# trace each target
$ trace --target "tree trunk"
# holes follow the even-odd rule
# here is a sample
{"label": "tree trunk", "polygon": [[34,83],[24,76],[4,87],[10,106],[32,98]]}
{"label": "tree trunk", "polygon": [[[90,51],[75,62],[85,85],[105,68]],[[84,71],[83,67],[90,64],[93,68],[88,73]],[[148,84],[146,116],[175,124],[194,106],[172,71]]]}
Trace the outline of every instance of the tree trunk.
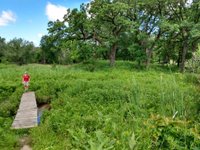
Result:
{"label": "tree trunk", "polygon": [[114,43],[112,46],[110,54],[110,66],[114,66],[115,62],[116,52],[117,47],[117,43]]}
{"label": "tree trunk", "polygon": [[150,48],[146,48],[146,67],[148,68],[150,64],[152,55],[152,50]]}
{"label": "tree trunk", "polygon": [[42,58],[42,63],[45,64],[46,64],[46,55],[44,54]]}
{"label": "tree trunk", "polygon": [[179,50],[177,63],[177,67],[180,68],[181,58],[181,50]]}
{"label": "tree trunk", "polygon": [[185,42],[183,43],[182,54],[181,59],[181,63],[179,67],[180,72],[183,73],[185,69],[186,53],[187,53],[187,42]]}

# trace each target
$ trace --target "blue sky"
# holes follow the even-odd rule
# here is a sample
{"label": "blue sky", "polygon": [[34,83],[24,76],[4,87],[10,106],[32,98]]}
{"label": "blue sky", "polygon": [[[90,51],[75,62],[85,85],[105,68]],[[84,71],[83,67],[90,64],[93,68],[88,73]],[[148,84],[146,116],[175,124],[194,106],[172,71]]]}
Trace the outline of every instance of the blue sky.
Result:
{"label": "blue sky", "polygon": [[37,47],[39,44],[41,36],[47,33],[47,25],[49,20],[53,21],[57,19],[61,20],[66,11],[66,9],[71,8],[79,8],[80,4],[89,2],[91,0],[0,0],[0,36],[6,39],[7,43],[10,39],[17,38],[22,38],[25,40],[32,41]]}

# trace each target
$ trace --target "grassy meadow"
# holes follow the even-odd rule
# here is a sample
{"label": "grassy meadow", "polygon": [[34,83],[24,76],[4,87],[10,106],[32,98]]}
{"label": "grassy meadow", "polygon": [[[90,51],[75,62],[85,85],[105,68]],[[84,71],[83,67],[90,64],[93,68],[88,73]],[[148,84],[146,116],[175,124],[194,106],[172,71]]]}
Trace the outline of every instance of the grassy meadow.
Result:
{"label": "grassy meadow", "polygon": [[[110,68],[107,61],[99,61],[91,63],[71,65],[67,66],[30,64],[21,66],[0,64],[0,149],[5,150],[20,149],[21,146],[19,141],[23,136],[28,136],[30,140],[28,144],[35,150],[131,150],[133,149],[140,150],[153,149],[151,150],[171,149],[184,150],[189,149],[196,150],[200,149],[200,75],[187,73],[183,74],[179,73],[173,66],[152,66],[151,69],[137,68],[134,63],[118,61],[115,67]],[[37,128],[14,130],[10,129],[13,120],[17,111],[21,96],[23,93],[23,87],[21,81],[21,75],[27,70],[31,76],[30,91],[35,91],[38,104],[47,103],[51,104],[51,109],[44,112],[41,118],[41,123]]]}

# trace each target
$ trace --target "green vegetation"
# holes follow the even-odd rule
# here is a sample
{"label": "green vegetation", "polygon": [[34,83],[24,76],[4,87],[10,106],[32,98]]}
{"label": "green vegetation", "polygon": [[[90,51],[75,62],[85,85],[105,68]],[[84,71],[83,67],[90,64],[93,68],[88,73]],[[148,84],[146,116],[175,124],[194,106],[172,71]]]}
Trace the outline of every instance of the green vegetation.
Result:
{"label": "green vegetation", "polygon": [[126,1],[118,0],[94,0],[86,4],[82,4],[79,9],[69,9],[64,17],[64,21],[50,21],[48,24],[48,34],[42,37],[41,42],[41,46],[42,52],[41,57],[44,62],[55,63],[80,62],[90,59],[100,58],[107,59],[109,58],[111,66],[115,65],[115,60],[121,59],[124,60],[133,60],[138,62],[138,65],[145,64],[147,69],[152,62],[167,63],[171,61],[175,62],[179,68],[180,72],[184,72],[186,60],[190,60],[197,50],[198,45],[200,41],[200,0],[194,0],[193,1],[187,0],[130,0]]}
{"label": "green vegetation", "polygon": [[[200,78],[199,74],[182,74],[178,73],[178,69],[171,66],[162,67],[154,65],[148,70],[142,68],[138,69],[136,64],[132,62],[117,61],[115,67],[110,68],[106,61],[99,61],[97,62],[65,66],[57,65],[40,65],[36,64],[19,66],[0,64],[0,149],[16,149],[20,148],[19,139],[27,134],[31,139],[31,147],[36,150],[50,149],[54,150],[63,149],[89,149],[94,150],[117,149],[115,150],[130,149],[191,149],[195,150],[200,148]],[[42,116],[40,125],[36,128],[19,130],[11,130],[10,128],[19,104],[23,89],[21,82],[21,76],[26,69],[31,75],[30,91],[35,91],[38,103],[50,103],[51,107],[51,111],[45,111]]]}
{"label": "green vegetation", "polygon": [[[36,48],[33,43],[19,38],[15,38],[7,42],[5,38],[0,36],[0,149],[20,149],[20,139],[26,137],[33,149],[38,150],[51,149],[55,150],[70,149],[80,149],[103,150],[114,149],[118,150],[133,149],[145,150],[150,149],[175,149],[182,150],[191,149],[195,150],[200,149],[200,65],[200,0],[190,0],[131,0],[127,1],[117,0],[94,0],[82,5],[77,9],[68,10],[62,21],[48,22],[48,33],[41,38],[40,47]],[[12,130],[10,128],[18,107],[23,90],[20,78],[26,69],[31,74],[31,83],[30,90],[35,91],[38,104],[49,103],[52,109],[43,113],[40,126],[32,129]],[[105,61],[109,58],[109,63]]]}
{"label": "green vegetation", "polygon": [[80,8],[68,9],[65,14],[62,21],[52,21],[48,22],[48,33],[41,38],[40,47],[35,48],[32,42],[25,41],[21,39],[16,38],[7,42],[4,38],[0,37],[0,62],[4,63],[9,62],[20,64],[35,63],[54,64],[68,64],[84,62],[90,60],[97,59],[109,59],[110,65],[115,66],[115,60],[123,60],[136,61],[139,67],[144,64],[147,68],[155,62],[162,64],[168,64],[172,62],[178,66],[180,72],[185,72],[186,62],[189,60],[195,61],[197,65],[189,64],[193,67],[192,71],[196,70],[199,65],[199,61],[196,57],[200,40],[200,0],[130,0],[126,1],[122,0],[94,0],[80,5]]}

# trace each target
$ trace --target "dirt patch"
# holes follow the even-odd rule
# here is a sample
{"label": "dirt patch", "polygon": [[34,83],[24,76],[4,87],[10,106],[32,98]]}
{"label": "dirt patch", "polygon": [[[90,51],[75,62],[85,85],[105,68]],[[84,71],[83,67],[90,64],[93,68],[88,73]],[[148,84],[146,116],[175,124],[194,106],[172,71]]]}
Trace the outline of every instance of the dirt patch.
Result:
{"label": "dirt patch", "polygon": [[19,140],[20,148],[21,146],[20,150],[32,150],[32,148],[30,146],[31,142],[31,138],[26,136],[23,137]]}
{"label": "dirt patch", "polygon": [[29,145],[25,145],[19,150],[32,150],[32,149]]}

